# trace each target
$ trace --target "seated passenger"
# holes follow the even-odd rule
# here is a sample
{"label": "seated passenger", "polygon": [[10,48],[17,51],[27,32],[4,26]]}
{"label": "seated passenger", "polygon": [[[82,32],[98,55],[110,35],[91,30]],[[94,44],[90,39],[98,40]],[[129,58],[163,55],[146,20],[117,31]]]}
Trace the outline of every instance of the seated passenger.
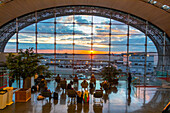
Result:
{"label": "seated passenger", "polygon": [[51,94],[52,94],[50,90],[46,87],[45,88],[42,92],[42,96],[47,97],[49,97],[51,100]]}
{"label": "seated passenger", "polygon": [[38,85],[34,85],[33,87],[32,85],[31,91],[34,92],[39,90],[39,86]]}
{"label": "seated passenger", "polygon": [[44,90],[43,91],[43,92],[47,92],[51,93],[51,92],[46,86]]}
{"label": "seated passenger", "polygon": [[[73,89],[75,88],[72,88],[68,90],[68,97],[72,99],[71,100],[72,100],[73,97],[74,99],[74,104],[75,102],[76,94],[77,94],[75,90]],[[68,104],[70,100],[68,99]],[[71,102],[72,102],[72,101],[71,101]]]}

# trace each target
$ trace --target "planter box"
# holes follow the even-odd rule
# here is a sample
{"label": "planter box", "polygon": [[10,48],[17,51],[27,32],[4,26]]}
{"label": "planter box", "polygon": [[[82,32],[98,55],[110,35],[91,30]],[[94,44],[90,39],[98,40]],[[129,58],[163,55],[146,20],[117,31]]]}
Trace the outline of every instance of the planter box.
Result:
{"label": "planter box", "polygon": [[27,102],[30,98],[31,100],[31,88],[27,89],[21,89],[15,92],[15,102]]}
{"label": "planter box", "polygon": [[6,107],[7,99],[7,90],[1,90],[0,93],[0,109],[4,109]]}
{"label": "planter box", "polygon": [[7,105],[9,105],[13,104],[13,100],[12,102],[13,96],[13,87],[5,87],[7,88],[3,88],[3,90],[7,90]]}

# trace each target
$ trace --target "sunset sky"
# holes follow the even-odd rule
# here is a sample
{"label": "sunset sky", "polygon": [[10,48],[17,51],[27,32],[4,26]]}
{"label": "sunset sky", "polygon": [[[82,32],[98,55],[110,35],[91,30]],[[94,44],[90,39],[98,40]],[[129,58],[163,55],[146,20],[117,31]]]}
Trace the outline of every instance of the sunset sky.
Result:
{"label": "sunset sky", "polygon": [[[94,16],[93,17],[89,15],[75,15],[74,20],[72,14],[71,16],[67,16],[57,17],[56,20],[57,24],[56,25],[56,33],[57,31],[56,40],[56,45],[57,53],[73,53],[73,29],[75,33],[74,37],[74,41],[75,45],[74,48],[74,52],[77,54],[90,54],[91,46],[91,37],[93,37],[93,53],[96,54],[108,54],[109,52],[109,38],[110,24],[109,26],[110,19],[102,17]],[[52,18],[40,22],[37,24],[38,28],[38,52],[41,53],[53,53],[54,51],[54,18]],[[114,20],[110,20],[113,25],[111,25],[111,34],[112,32],[111,41],[111,53],[125,53],[127,50],[127,27],[128,26],[123,23]],[[19,31],[19,49],[25,49],[30,47],[34,47],[35,50],[35,24],[33,24]],[[129,45],[130,43],[129,51],[132,52],[144,52],[145,50],[145,36],[143,33],[136,29],[132,27],[130,27],[130,36]],[[5,52],[15,52],[16,50],[16,35],[14,35],[9,41],[7,45],[6,44]],[[156,52],[156,49],[152,41],[148,38],[148,52]],[[73,22],[75,22],[75,27],[73,28]],[[92,27],[91,23],[93,19],[93,25]]]}

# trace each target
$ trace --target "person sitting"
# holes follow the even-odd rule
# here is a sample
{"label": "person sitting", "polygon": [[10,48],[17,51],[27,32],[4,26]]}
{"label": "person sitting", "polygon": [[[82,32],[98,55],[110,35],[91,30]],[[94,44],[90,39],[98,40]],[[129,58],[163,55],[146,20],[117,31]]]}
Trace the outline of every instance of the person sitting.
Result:
{"label": "person sitting", "polygon": [[85,91],[88,87],[88,83],[85,79],[81,84],[82,88],[84,88]]}
{"label": "person sitting", "polygon": [[90,80],[91,84],[92,82],[96,87],[96,79],[93,73]]}
{"label": "person sitting", "polygon": [[50,90],[46,87],[45,88],[42,92],[42,96],[51,98],[51,94],[52,94]]}
{"label": "person sitting", "polygon": [[42,92],[50,92],[51,94],[51,91],[47,88],[49,87],[45,87],[44,91]]}
{"label": "person sitting", "polygon": [[[73,89],[75,88],[72,88],[68,90],[68,97],[72,99],[71,100],[74,98],[74,104],[75,102],[76,94],[77,94],[75,90]],[[68,102],[69,104],[69,100],[68,98]],[[73,101],[71,101],[71,102],[72,102]]]}
{"label": "person sitting", "polygon": [[59,82],[60,84],[61,78],[59,75],[59,73],[55,79],[55,80],[58,84]]}
{"label": "person sitting", "polygon": [[38,91],[39,90],[39,86],[38,85],[34,85],[33,87],[32,85],[31,91],[34,92]]}

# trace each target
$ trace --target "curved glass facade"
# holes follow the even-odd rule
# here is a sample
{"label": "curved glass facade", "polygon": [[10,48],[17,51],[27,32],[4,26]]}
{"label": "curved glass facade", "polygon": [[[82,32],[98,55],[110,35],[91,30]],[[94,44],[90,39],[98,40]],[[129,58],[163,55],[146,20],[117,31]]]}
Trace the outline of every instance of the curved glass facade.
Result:
{"label": "curved glass facade", "polygon": [[[156,67],[158,59],[157,50],[153,42],[145,34],[133,27],[127,24],[111,19],[103,17],[98,16],[84,15],[72,15],[68,16],[64,16],[52,18],[35,23],[19,31],[18,35],[18,46],[16,43],[16,34],[9,40],[5,48],[5,52],[16,52],[16,48],[20,49],[24,49],[32,47],[35,49],[35,52],[43,54],[44,58],[42,63],[50,66],[50,70],[56,74],[69,75],[83,73],[89,75],[92,73],[98,74],[103,67],[111,65],[115,66],[120,69],[125,73],[130,71],[132,73],[136,75],[144,75],[145,70],[146,68],[146,75],[151,75],[154,71],[154,67]],[[146,58],[145,56],[146,52],[147,54]],[[66,69],[68,71],[62,71]]]}

